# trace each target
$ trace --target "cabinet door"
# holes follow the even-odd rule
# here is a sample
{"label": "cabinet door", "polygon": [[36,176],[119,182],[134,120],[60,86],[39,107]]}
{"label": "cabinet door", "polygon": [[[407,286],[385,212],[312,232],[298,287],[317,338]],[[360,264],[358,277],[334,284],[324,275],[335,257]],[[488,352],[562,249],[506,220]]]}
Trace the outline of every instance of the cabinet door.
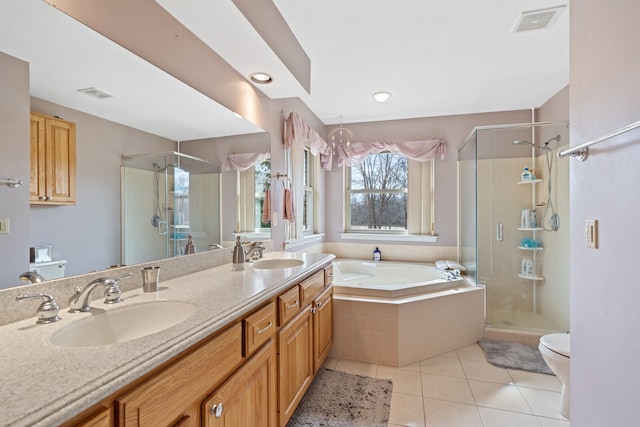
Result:
{"label": "cabinet door", "polygon": [[44,201],[46,195],[45,182],[45,117],[37,114],[31,113],[30,118],[30,200],[33,202]]}
{"label": "cabinet door", "polygon": [[313,347],[314,363],[314,374],[318,371],[325,359],[333,342],[333,321],[332,298],[333,287],[329,287],[313,301],[314,312],[313,315],[313,325],[314,343]]}
{"label": "cabinet door", "polygon": [[247,362],[215,392],[202,404],[203,427],[275,427],[277,422],[276,367],[275,341],[271,340]]}
{"label": "cabinet door", "polygon": [[199,406],[202,398],[225,380],[242,362],[242,324],[238,323],[193,351],[182,357],[126,394],[117,398],[116,403],[119,426],[139,426],[180,425],[198,425]]}
{"label": "cabinet door", "polygon": [[278,406],[279,418],[279,426],[284,427],[307,390],[313,378],[313,347],[311,317],[311,311],[309,305],[297,316],[280,330],[278,338],[279,394]]}
{"label": "cabinet door", "polygon": [[53,118],[47,118],[46,123],[45,137],[46,143],[45,153],[46,161],[46,184],[48,201],[58,204],[74,204],[76,200],[76,131],[75,124]]}

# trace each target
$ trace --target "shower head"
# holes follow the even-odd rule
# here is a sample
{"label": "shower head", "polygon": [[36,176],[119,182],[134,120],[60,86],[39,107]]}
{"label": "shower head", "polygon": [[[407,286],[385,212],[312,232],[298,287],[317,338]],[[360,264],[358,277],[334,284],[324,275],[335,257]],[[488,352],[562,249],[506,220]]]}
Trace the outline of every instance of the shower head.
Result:
{"label": "shower head", "polygon": [[562,136],[558,135],[552,138],[551,138],[545,142],[544,141],[543,146],[547,146],[550,142],[556,140],[554,141],[559,142]]}
{"label": "shower head", "polygon": [[170,167],[177,167],[177,164],[173,163],[167,165],[163,167],[154,162],[153,161],[153,166],[156,172],[163,172]]}
{"label": "shower head", "polygon": [[[529,145],[535,148],[542,150],[549,150],[551,149],[546,146],[547,145],[539,146],[528,141],[522,140],[517,140],[513,141],[513,144],[518,145]],[[548,140],[547,144],[549,142]],[[556,138],[551,138],[554,139]]]}

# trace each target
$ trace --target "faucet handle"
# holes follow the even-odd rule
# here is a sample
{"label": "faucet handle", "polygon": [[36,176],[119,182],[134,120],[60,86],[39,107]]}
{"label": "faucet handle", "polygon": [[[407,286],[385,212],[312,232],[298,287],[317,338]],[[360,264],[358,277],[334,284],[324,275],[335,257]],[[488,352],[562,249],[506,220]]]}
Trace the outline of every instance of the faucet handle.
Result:
{"label": "faucet handle", "polygon": [[112,279],[106,279],[105,299],[104,304],[111,304],[118,303],[122,302],[121,295],[121,291],[117,283],[122,279],[127,278],[132,276],[131,272],[126,274]]}
{"label": "faucet handle", "polygon": [[45,299],[37,309],[38,320],[35,322],[38,324],[45,324],[59,321],[61,319],[58,315],[60,308],[58,304],[52,296],[48,294],[40,293],[42,294],[23,294],[16,296],[16,300],[19,301],[25,299],[41,298]]}

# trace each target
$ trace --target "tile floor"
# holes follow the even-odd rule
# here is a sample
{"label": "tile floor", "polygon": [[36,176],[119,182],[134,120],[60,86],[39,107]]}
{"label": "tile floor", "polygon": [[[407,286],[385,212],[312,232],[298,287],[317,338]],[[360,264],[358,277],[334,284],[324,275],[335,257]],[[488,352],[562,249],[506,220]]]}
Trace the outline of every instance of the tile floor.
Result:
{"label": "tile floor", "polygon": [[561,383],[553,376],[499,368],[488,363],[481,348],[476,344],[402,368],[395,368],[329,358],[325,363],[326,368],[367,376],[392,379],[394,385],[391,404],[389,427],[569,427],[571,423],[558,413]]}

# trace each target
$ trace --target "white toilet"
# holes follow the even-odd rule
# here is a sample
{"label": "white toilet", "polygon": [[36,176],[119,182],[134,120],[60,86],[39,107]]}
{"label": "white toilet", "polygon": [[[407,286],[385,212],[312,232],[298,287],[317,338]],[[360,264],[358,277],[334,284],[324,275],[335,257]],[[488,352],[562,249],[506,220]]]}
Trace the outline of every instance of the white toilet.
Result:
{"label": "white toilet", "polygon": [[555,374],[562,384],[562,389],[560,409],[560,414],[569,419],[570,417],[570,334],[557,333],[541,336],[538,348],[548,366]]}

